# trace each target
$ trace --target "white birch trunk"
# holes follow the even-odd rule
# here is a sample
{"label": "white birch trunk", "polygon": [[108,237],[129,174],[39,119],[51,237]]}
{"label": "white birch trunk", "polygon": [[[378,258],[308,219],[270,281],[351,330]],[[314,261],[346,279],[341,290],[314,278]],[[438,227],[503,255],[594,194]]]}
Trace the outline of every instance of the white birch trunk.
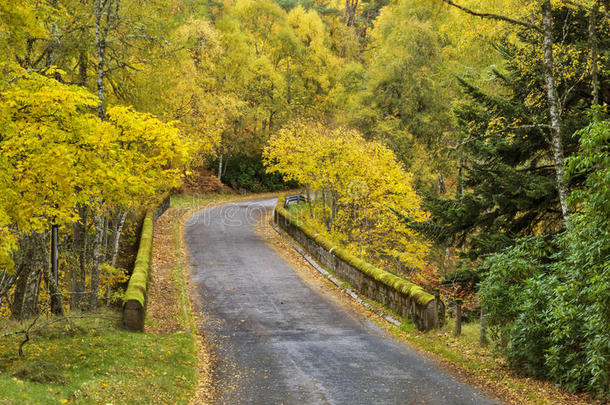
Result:
{"label": "white birch trunk", "polygon": [[119,224],[114,236],[112,255],[111,262],[112,267],[115,267],[119,249],[120,239],[122,232],[127,216],[128,212],[126,210],[120,218]]}
{"label": "white birch trunk", "polygon": [[568,214],[568,207],[567,203],[568,195],[568,190],[567,183],[564,177],[564,155],[562,135],[561,107],[557,91],[554,73],[553,40],[552,33],[553,26],[552,15],[552,8],[550,0],[545,0],[542,5],[542,27],[544,51],[543,63],[544,67],[544,77],[546,86],[551,122],[551,145],[555,169],[557,187],[563,218],[565,220]]}
{"label": "white birch trunk", "polygon": [[105,113],[103,104],[104,98],[104,90],[103,86],[104,82],[105,57],[106,49],[106,32],[102,27],[102,21],[104,8],[104,4],[102,0],[96,0],[95,13],[95,30],[96,46],[98,55],[97,74],[97,78],[96,82],[98,99],[98,115],[103,121],[105,118]]}
{"label": "white birch trunk", "polygon": [[103,253],[102,249],[103,245],[103,217],[99,215],[94,216],[95,236],[93,255],[93,264],[91,274],[90,298],[89,302],[90,306],[90,310],[96,310],[98,307],[99,275],[99,268],[102,262],[102,257]]}
{"label": "white birch trunk", "polygon": [[600,93],[600,82],[599,77],[598,56],[599,52],[598,48],[597,29],[596,27],[597,23],[597,18],[599,11],[599,1],[595,1],[590,12],[589,21],[589,35],[590,49],[591,71],[592,93],[593,100],[592,101],[592,105],[599,105],[600,101],[599,97]]}
{"label": "white birch trunk", "polygon": [[217,177],[220,182],[222,177],[223,163],[223,155],[221,152],[219,156],[218,172]]}

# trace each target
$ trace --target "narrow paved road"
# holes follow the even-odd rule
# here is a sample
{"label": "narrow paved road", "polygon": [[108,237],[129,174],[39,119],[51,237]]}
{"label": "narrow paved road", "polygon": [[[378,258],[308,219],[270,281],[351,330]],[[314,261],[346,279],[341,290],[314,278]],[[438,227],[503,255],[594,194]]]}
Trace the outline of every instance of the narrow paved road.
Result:
{"label": "narrow paved road", "polygon": [[348,404],[493,404],[470,386],[459,382],[407,346],[394,340],[374,324],[348,312],[333,300],[315,291],[302,281],[291,266],[260,238],[254,229],[255,222],[275,205],[275,198],[220,206],[201,211],[191,217],[186,224],[186,239],[193,276],[202,300],[202,307],[207,319],[202,327],[212,336],[219,361],[217,371],[220,404]]}

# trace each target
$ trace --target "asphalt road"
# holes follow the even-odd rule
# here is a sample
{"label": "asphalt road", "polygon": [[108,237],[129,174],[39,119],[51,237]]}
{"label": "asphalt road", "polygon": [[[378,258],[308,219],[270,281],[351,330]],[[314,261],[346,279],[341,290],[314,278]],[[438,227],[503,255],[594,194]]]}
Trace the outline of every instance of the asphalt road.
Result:
{"label": "asphalt road", "polygon": [[260,238],[253,226],[265,212],[274,208],[275,198],[220,206],[199,211],[186,222],[186,239],[193,277],[200,294],[202,310],[205,315],[204,330],[212,339],[218,360],[216,371],[219,404],[444,404],[494,404],[472,387],[460,382],[406,345],[395,340],[373,323],[346,310],[330,298],[315,291],[300,279],[292,267]]}

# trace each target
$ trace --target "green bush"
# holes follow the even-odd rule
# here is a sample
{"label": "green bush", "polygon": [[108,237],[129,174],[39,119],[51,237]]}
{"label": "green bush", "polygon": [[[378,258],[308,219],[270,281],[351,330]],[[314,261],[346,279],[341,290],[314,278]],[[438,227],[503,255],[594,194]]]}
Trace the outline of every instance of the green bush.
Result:
{"label": "green bush", "polygon": [[551,332],[550,321],[547,313],[556,278],[549,274],[541,273],[533,276],[526,281],[522,301],[519,306],[520,312],[509,330],[509,345],[506,351],[507,360],[516,369],[527,374],[539,377],[545,377],[548,373],[545,356],[546,352],[552,343],[550,337]]}
{"label": "green bush", "polygon": [[572,215],[570,229],[559,238],[563,255],[554,267],[558,280],[550,303],[549,312],[552,345],[549,349],[546,358],[550,373],[556,381],[572,391],[584,389],[606,396],[610,396],[610,222],[607,218],[594,218],[586,214]]}
{"label": "green bush", "polygon": [[[266,172],[260,155],[251,156],[245,155],[232,155],[225,157],[224,163],[226,170],[222,177],[222,181],[227,184],[235,190],[253,192],[258,192],[282,190],[298,186],[293,182],[284,182],[281,175],[277,173],[270,174]],[[218,159],[212,163],[212,168],[218,168]]]}
{"label": "green bush", "polygon": [[582,152],[568,161],[568,173],[586,176],[585,188],[572,194],[572,205],[581,209],[569,217],[565,231],[551,238],[538,237],[518,240],[515,246],[491,256],[487,261],[489,272],[480,289],[489,324],[497,333],[495,337],[503,353],[512,366],[529,374],[548,377],[571,391],[586,390],[608,400],[610,392],[610,121],[599,121],[580,132]]}
{"label": "green bush", "polygon": [[[608,396],[610,364],[610,242],[609,222],[601,223],[581,215],[574,215],[571,219],[570,229],[554,238],[555,245],[540,239],[523,239],[514,247],[488,258],[489,274],[482,284],[480,292],[489,323],[500,350],[513,368],[534,376],[545,376],[555,381],[571,391],[585,390],[603,396]],[[542,245],[556,249],[537,249]]]}

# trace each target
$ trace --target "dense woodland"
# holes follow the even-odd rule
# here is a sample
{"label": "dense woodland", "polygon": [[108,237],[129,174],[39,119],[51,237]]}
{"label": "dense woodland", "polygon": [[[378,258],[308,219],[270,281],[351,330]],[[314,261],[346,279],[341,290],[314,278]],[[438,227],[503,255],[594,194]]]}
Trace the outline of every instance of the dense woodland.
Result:
{"label": "dense woodland", "polygon": [[[311,199],[302,214],[329,236],[344,243],[352,252],[441,293],[448,303],[463,298],[472,315],[486,323],[498,352],[518,371],[551,379],[572,391],[588,391],[603,398],[610,390],[610,125],[607,108],[610,97],[610,4],[605,0],[223,0],[0,0],[0,316],[24,319],[46,311],[93,310],[103,303],[121,302],[120,287],[128,273],[128,261],[119,253],[135,239],[135,228],[144,209],[195,171],[207,168],[236,190],[275,190],[299,183]],[[52,230],[59,232],[58,284],[50,263]]]}

